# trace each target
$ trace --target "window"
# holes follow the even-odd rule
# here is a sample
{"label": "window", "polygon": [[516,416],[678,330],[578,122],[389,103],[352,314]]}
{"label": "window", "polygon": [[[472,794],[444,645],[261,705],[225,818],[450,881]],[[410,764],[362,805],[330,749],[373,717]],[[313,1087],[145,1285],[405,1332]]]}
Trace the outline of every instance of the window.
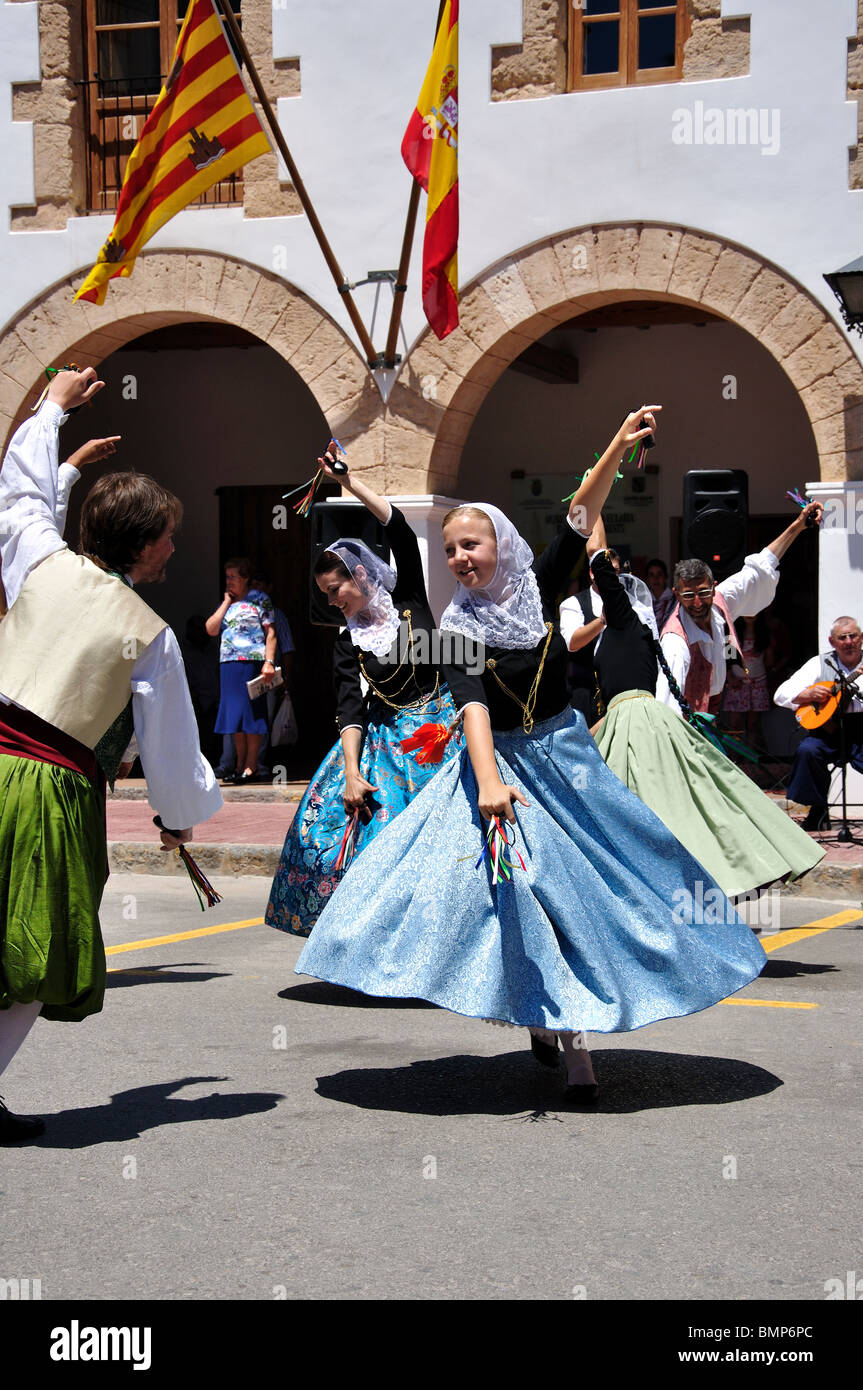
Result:
{"label": "window", "polygon": [[576,90],[679,80],[682,76],[683,46],[688,30],[685,0],[571,0],[569,30],[569,90]]}
{"label": "window", "polygon": [[[103,212],[116,210],[126,162],[157,99],[169,67],[189,0],[84,0],[86,78],[83,84],[87,146],[87,210]],[[240,172],[209,189],[198,203],[242,203],[242,176]],[[232,0],[232,11],[240,23],[240,0]]]}

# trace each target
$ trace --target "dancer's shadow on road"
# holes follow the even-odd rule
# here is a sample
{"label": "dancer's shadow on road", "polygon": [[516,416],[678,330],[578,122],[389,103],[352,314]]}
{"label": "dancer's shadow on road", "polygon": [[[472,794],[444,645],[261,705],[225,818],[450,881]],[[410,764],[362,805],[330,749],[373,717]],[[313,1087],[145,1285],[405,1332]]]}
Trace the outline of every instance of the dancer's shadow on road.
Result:
{"label": "dancer's shadow on road", "polygon": [[225,1077],[192,1077],[135,1088],[115,1094],[109,1103],[59,1112],[55,1116],[43,1114],[47,1127],[46,1134],[30,1142],[33,1147],[55,1149],[79,1149],[106,1143],[126,1142],[140,1137],[143,1132],[170,1124],[237,1119],[271,1110],[284,1098],[281,1094],[264,1092],[258,1093],[214,1094],[188,1100],[173,1098],[175,1092],[185,1086],[227,1081]]}
{"label": "dancer's shadow on road", "polygon": [[[318,1078],[317,1090],[321,1096],[365,1109],[438,1116],[476,1114],[513,1116],[525,1112],[565,1112],[571,1109],[561,1099],[566,1077],[562,1067],[557,1073],[539,1068],[527,1052],[517,1052],[490,1057],[463,1055],[417,1061],[406,1067],[347,1070]],[[732,1058],[629,1049],[591,1051],[600,1088],[600,1103],[587,1114],[617,1114],[684,1106],[729,1104],[768,1094],[784,1082],[763,1068]]]}
{"label": "dancer's shadow on road", "polygon": [[120,967],[108,970],[106,989],[120,988],[143,984],[189,982],[201,983],[217,978],[225,978],[231,972],[202,969],[203,963],[188,962],[177,965],[156,964],[145,967]]}
{"label": "dancer's shadow on road", "polygon": [[791,978],[808,975],[815,975],[838,972],[838,968],[835,964],[826,963],[822,964],[802,962],[784,959],[775,959],[769,958],[759,978]]}

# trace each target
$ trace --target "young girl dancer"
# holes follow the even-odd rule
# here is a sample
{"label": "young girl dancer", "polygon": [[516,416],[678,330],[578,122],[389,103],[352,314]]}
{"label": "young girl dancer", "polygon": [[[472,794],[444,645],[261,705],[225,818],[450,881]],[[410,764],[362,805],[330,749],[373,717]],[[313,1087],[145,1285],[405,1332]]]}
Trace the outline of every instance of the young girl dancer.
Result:
{"label": "young girl dancer", "polygon": [[[459,508],[444,519],[444,542],[449,566],[459,584],[441,626],[475,644],[484,657],[483,676],[468,676],[463,665],[444,668],[464,719],[467,750],[452,760],[366,852],[323,914],[295,969],[378,996],[422,998],[464,1015],[529,1027],[537,1060],[556,1066],[558,1036],[567,1062],[567,1100],[594,1104],[598,1092],[582,1030],[623,1031],[705,1008],[757,978],[765,961],[762,949],[703,870],[648,809],[605,768],[580,714],[569,707],[565,684],[566,646],[554,624],[557,601],[609,491],[620,455],[655,427],[654,406],[630,415],[579,489],[559,534],[537,561],[512,524],[493,506]],[[681,910],[681,890],[694,902],[699,881],[722,900],[718,921],[703,922]],[[491,817],[514,843],[503,855],[514,866],[502,875],[495,847],[479,864]]]}
{"label": "young girl dancer", "polygon": [[[345,832],[357,812],[352,849],[354,857],[391,821],[439,768],[439,762],[420,762],[400,746],[426,722],[454,720],[455,708],[432,658],[435,621],[429,609],[417,539],[401,512],[349,474],[335,475],[327,455],[318,465],[363,503],[383,526],[395,566],[387,565],[359,539],[342,539],[321,554],[314,568],[316,583],[331,605],[341,611],[347,628],[335,642],[333,663],[340,737],[311,780],[286,837],[280,864],[273,882],[265,921],[279,930],[306,937],[340,881],[351,852],[339,857]],[[446,760],[457,752],[452,743],[443,753]],[[368,684],[367,695],[362,695],[361,675]]]}
{"label": "young girl dancer", "polygon": [[[614,773],[652,809],[730,897],[757,889],[780,879],[795,878],[809,871],[826,853],[699,731],[654,697],[660,652],[647,586],[632,576],[618,576],[606,551],[600,549],[591,559],[592,573],[603,601],[606,627],[596,653],[596,668],[602,700],[607,712],[596,735],[598,749]],[[597,545],[605,543],[601,520],[593,532]],[[672,690],[684,701],[672,676]]]}

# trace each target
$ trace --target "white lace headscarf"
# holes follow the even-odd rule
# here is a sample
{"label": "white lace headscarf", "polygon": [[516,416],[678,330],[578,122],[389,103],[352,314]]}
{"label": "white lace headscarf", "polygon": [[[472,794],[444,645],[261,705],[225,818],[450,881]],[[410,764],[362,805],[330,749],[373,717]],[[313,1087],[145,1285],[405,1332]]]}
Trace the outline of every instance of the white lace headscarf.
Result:
{"label": "white lace headscarf", "polygon": [[[366,600],[364,607],[346,622],[353,644],[381,659],[389,653],[398,634],[399,617],[390,595],[397,581],[397,572],[359,539],[343,538],[326,547],[328,553],[336,556],[348,570]],[[354,576],[357,566],[363,566],[366,575],[359,579]]]}
{"label": "white lace headscarf", "polygon": [[508,518],[494,505],[481,503],[468,505],[488,516],[494,529],[497,547],[497,566],[490,584],[483,589],[467,590],[460,582],[441,619],[440,629],[461,633],[492,647],[523,650],[533,649],[546,634],[546,626],[536,577],[532,567],[534,558],[531,548]]}

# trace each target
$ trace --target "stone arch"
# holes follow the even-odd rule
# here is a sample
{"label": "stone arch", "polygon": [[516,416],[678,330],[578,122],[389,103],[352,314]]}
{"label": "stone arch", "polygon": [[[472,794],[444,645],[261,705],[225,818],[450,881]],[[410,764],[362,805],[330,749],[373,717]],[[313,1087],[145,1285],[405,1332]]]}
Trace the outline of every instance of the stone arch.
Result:
{"label": "stone arch", "polygon": [[174,323],[216,320],[245,328],[278,353],[302,378],[339,437],[349,438],[361,419],[380,405],[380,398],[363,359],[347,335],[313,301],[278,276],[247,263],[218,254],[184,251],[144,253],[133,277],[112,281],[103,307],[72,299],[89,267],[50,287],[8,323],[0,339],[0,423],[7,440],[29,412],[45,382],[44,367],[76,360],[96,366],[117,349],[140,335]]}
{"label": "stone arch", "polygon": [[460,327],[440,344],[428,330],[420,337],[390,398],[390,413],[408,416],[424,431],[425,459],[415,447],[414,490],[422,490],[418,469],[424,462],[427,490],[456,496],[461,452],[474,419],[492,384],[521,352],[558,324],[597,307],[624,300],[653,299],[699,306],[752,334],[775,358],[797,390],[811,424],[819,456],[821,480],[835,483],[863,476],[863,369],[845,336],[814,297],[774,265],[749,250],[698,231],[674,226],[628,224],[582,228],[552,237],[490,267],[460,294]]}

